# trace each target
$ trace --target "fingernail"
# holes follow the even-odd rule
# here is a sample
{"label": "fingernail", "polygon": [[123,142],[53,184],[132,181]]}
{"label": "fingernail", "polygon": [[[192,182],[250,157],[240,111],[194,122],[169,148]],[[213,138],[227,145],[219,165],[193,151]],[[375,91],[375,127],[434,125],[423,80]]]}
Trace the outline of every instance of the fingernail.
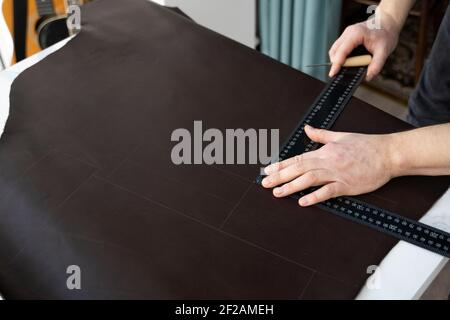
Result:
{"label": "fingernail", "polygon": [[304,198],[300,199],[300,202],[299,202],[301,206],[307,206],[308,205],[308,201],[305,199]]}
{"label": "fingernail", "polygon": [[267,187],[271,185],[272,181],[272,179],[270,178],[264,178],[262,182],[263,186]]}
{"label": "fingernail", "polygon": [[275,195],[281,195],[283,192],[282,186],[281,188],[275,188],[273,192],[274,192]]}
{"label": "fingernail", "polygon": [[275,164],[273,164],[269,166],[264,169],[264,172],[268,175],[269,175],[275,172],[276,170],[275,166],[277,165]]}

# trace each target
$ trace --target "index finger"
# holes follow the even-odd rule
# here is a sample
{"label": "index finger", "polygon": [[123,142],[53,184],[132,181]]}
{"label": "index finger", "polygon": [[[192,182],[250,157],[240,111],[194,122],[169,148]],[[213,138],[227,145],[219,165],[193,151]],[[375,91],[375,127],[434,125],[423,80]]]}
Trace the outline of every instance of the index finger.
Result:
{"label": "index finger", "polygon": [[334,56],[335,54],[342,42],[342,36],[336,40],[332,46],[329,51],[329,55],[330,61],[332,61],[334,60]]}
{"label": "index finger", "polygon": [[299,155],[296,156],[280,162],[272,164],[265,168],[264,171],[267,175],[270,175],[286,168],[296,163],[300,163],[300,164],[304,161],[308,159],[312,159],[314,151],[310,152]]}
{"label": "index finger", "polygon": [[351,39],[348,40],[350,41],[343,41],[334,54],[334,57],[332,63],[332,65],[329,76],[332,77],[338,73],[345,62],[350,53],[357,47],[359,46],[359,43],[351,41]]}

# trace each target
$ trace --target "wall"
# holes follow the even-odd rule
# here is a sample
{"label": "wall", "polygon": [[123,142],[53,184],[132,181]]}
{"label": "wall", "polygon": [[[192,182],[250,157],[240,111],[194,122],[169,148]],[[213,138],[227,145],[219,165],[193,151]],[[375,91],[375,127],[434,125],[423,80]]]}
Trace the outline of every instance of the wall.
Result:
{"label": "wall", "polygon": [[256,0],[152,0],[155,2],[165,5],[178,7],[200,24],[248,46],[254,48],[256,44]]}

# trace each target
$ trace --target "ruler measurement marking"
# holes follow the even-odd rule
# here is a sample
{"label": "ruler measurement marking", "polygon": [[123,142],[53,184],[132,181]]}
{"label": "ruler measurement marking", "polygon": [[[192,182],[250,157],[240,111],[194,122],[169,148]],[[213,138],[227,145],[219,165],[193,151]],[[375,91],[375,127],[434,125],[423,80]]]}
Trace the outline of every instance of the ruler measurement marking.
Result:
{"label": "ruler measurement marking", "polygon": [[[354,221],[372,228],[379,231],[381,227],[384,233],[387,233],[401,240],[403,240],[447,257],[450,257],[450,234],[443,231],[388,211],[349,197],[342,197],[331,199],[323,203],[316,205],[320,208],[337,215]],[[297,200],[313,191],[317,190],[317,188],[311,188],[311,189],[300,192],[292,196]]]}
{"label": "ruler measurement marking", "polygon": [[[450,258],[450,234],[446,232],[363,202],[349,197],[339,197],[316,205],[321,209],[339,216],[369,227],[428,250]],[[359,68],[343,68],[339,74],[327,85],[308,111],[306,115],[291,135],[289,139],[283,146],[278,159],[282,161],[300,154],[318,149],[321,145],[310,140],[305,133],[305,128],[307,124],[317,128],[330,129],[336,121],[352,97],[354,92],[362,81],[366,74],[367,67]],[[291,196],[297,200],[319,188],[311,188]],[[258,177],[257,182],[262,183],[262,177]]]}

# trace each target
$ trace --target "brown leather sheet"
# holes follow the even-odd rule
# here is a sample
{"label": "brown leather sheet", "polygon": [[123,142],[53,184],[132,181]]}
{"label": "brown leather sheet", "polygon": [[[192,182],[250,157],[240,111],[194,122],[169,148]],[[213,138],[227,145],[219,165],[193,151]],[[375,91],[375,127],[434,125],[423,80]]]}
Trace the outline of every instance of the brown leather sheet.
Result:
{"label": "brown leather sheet", "polygon": [[[100,0],[84,6],[82,32],[63,48],[21,74],[12,86],[10,117],[0,144],[0,291],[7,298],[171,298],[353,299],[365,281],[367,267],[379,263],[397,241],[389,237],[316,208],[301,209],[293,199],[279,200],[252,182],[259,173],[259,166],[176,166],[172,164],[170,134],[177,128],[193,128],[193,120],[201,120],[207,128],[279,128],[283,140],[291,132],[323,87],[322,83],[200,26],[167,9],[143,0]],[[361,199],[415,219],[421,217],[448,187],[449,178],[408,177],[395,180],[380,190]],[[372,133],[393,132],[410,128],[406,124],[354,98],[333,129]],[[68,290],[66,268],[77,264],[81,269],[81,290]]]}

